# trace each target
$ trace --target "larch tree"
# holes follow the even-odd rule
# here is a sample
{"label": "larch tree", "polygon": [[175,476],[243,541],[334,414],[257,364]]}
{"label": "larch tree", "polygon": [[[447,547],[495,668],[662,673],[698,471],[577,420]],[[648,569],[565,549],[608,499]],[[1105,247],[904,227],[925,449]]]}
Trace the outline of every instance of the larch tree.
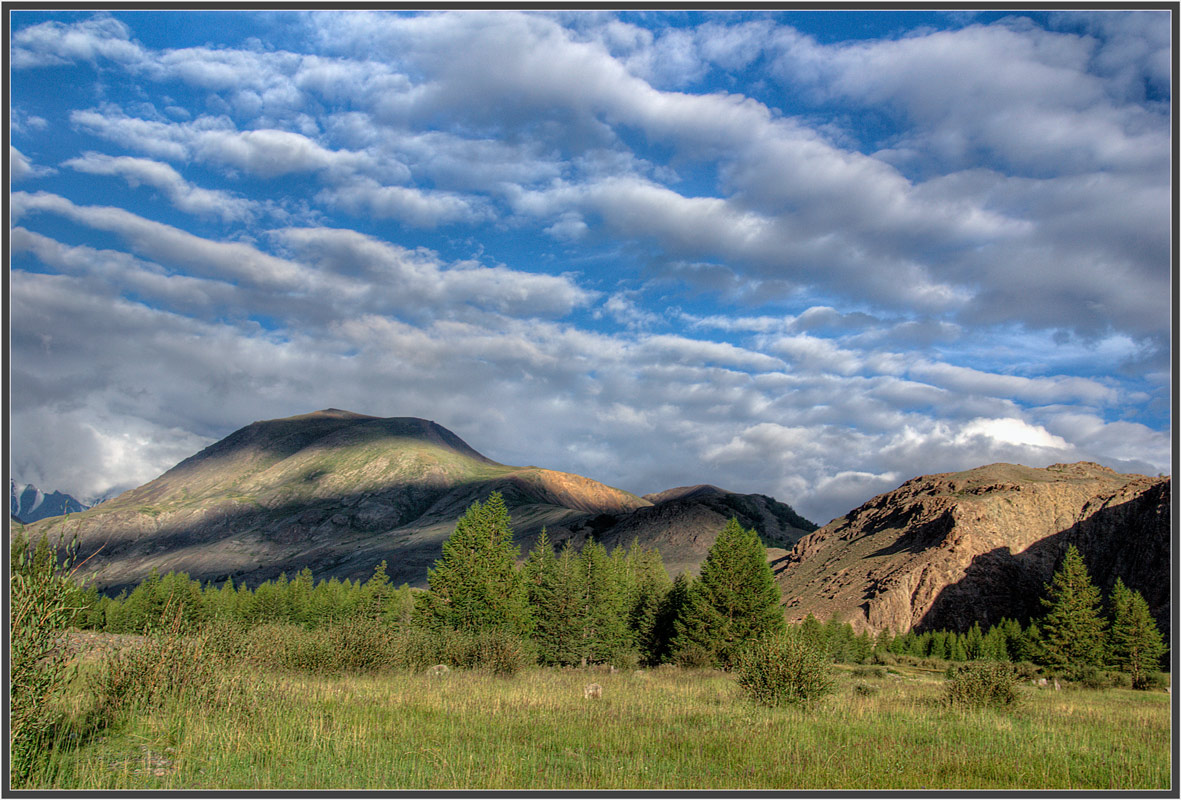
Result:
{"label": "larch tree", "polygon": [[513,543],[510,517],[500,492],[493,492],[485,503],[475,502],[459,520],[454,531],[443,545],[441,557],[428,572],[429,591],[416,597],[414,618],[418,625],[431,629],[447,628],[472,632],[501,628],[523,635],[530,633],[531,623],[525,585],[516,567],[518,549]]}
{"label": "larch tree", "polygon": [[738,652],[748,642],[768,635],[784,632],[786,625],[779,603],[779,592],[766,557],[765,548],[755,531],[744,529],[733,517],[723,529],[703,562],[699,579],[692,584],[684,611],[676,624],[677,650],[694,644],[711,652],[716,665],[730,669]]}
{"label": "larch tree", "polygon": [[1150,675],[1160,667],[1160,660],[1166,650],[1161,634],[1145,600],[1139,592],[1128,589],[1118,577],[1110,597],[1112,614],[1111,626],[1108,637],[1108,662],[1131,675],[1133,689],[1147,689],[1150,685]]}
{"label": "larch tree", "polygon": [[1041,600],[1047,611],[1040,624],[1041,638],[1041,659],[1047,666],[1062,667],[1070,665],[1100,665],[1105,656],[1104,635],[1105,622],[1101,613],[1101,594],[1092,582],[1081,555],[1075,545],[1070,545],[1059,568],[1046,588],[1047,596]]}

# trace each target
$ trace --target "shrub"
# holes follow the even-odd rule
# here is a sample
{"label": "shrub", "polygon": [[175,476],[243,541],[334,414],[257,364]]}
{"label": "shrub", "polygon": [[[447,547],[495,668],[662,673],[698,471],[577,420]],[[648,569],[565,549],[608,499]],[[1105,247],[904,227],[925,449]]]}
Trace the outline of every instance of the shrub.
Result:
{"label": "shrub", "polygon": [[1094,665],[1083,665],[1071,669],[1068,673],[1068,678],[1071,682],[1076,683],[1087,689],[1101,690],[1111,688],[1118,685],[1120,672],[1106,671]]}
{"label": "shrub", "polygon": [[778,706],[788,704],[809,706],[833,690],[832,667],[826,652],[798,635],[789,633],[758,639],[742,650],[736,660],[736,670],[740,687],[755,701],[768,706]]}
{"label": "shrub", "polygon": [[888,670],[883,666],[878,665],[876,666],[857,666],[851,673],[857,677],[864,677],[885,678]]}
{"label": "shrub", "polygon": [[677,650],[673,660],[675,664],[683,669],[708,669],[715,666],[713,655],[709,649],[697,643],[690,643]]}
{"label": "shrub", "polygon": [[338,623],[327,626],[325,630],[328,649],[335,655],[335,668],[349,672],[372,672],[393,667],[395,662],[395,651],[391,644],[392,629],[380,620],[359,618],[345,623]]}
{"label": "shrub", "polygon": [[1010,706],[1016,703],[1018,698],[1015,688],[1016,674],[1011,664],[1003,662],[974,662],[963,665],[953,665],[948,669],[949,677],[946,686],[946,699],[950,704],[968,707],[981,707],[985,706],[1000,707]]}
{"label": "shrub", "polygon": [[493,629],[476,634],[473,638],[474,657],[472,660],[477,668],[485,669],[497,675],[511,675],[536,662],[537,655],[536,650],[530,641],[503,629]]}
{"label": "shrub", "polygon": [[880,689],[877,687],[859,683],[854,685],[853,690],[854,694],[861,697],[867,697],[875,695],[879,693]]}
{"label": "shrub", "polygon": [[163,619],[168,623],[157,628],[141,643],[128,646],[116,651],[106,658],[92,681],[92,689],[100,718],[109,725],[124,709],[141,704],[160,706],[173,699],[182,698],[196,702],[206,702],[221,699],[223,691],[233,687],[224,681],[226,663],[212,643],[211,635],[207,631],[186,635],[182,633],[186,625],[183,610],[179,606],[171,605],[165,608]]}

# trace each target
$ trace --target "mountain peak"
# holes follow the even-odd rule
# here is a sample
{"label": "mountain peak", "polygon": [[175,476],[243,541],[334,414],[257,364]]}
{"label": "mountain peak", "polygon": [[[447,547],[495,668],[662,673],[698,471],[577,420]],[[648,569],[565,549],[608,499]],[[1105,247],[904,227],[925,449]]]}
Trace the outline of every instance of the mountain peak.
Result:
{"label": "mountain peak", "polygon": [[[364,420],[381,419],[377,417],[335,408],[328,408],[308,413],[294,416],[282,419],[289,420],[329,419],[342,420]],[[269,420],[272,421],[283,421],[281,420]]]}

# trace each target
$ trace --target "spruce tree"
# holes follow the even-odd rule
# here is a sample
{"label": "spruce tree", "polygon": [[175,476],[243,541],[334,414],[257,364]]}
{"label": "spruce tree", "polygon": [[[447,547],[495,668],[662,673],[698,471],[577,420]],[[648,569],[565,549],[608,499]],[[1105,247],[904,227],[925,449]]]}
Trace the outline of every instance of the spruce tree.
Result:
{"label": "spruce tree", "polygon": [[513,545],[510,518],[500,492],[494,492],[483,505],[477,500],[459,520],[454,531],[443,545],[441,557],[428,572],[429,591],[416,597],[414,617],[418,625],[431,629],[447,628],[471,632],[502,628],[524,636],[529,633],[531,626],[525,586],[516,568],[517,547]]}
{"label": "spruce tree", "polygon": [[1047,596],[1041,601],[1048,610],[1041,622],[1041,661],[1049,666],[1062,667],[1070,665],[1100,665],[1104,655],[1103,629],[1105,621],[1101,615],[1101,595],[1091,580],[1080,553],[1074,545],[1069,545],[1060,568],[1046,586]]}
{"label": "spruce tree", "polygon": [[1159,668],[1160,660],[1166,650],[1162,637],[1141,593],[1128,589],[1118,577],[1111,595],[1112,618],[1108,641],[1108,662],[1131,675],[1133,689],[1149,689],[1151,673]]}
{"label": "spruce tree", "polygon": [[783,632],[786,626],[779,604],[779,594],[763,545],[755,531],[744,529],[733,517],[721,532],[703,562],[699,580],[693,583],[684,612],[676,624],[678,649],[691,645],[698,645],[711,652],[716,665],[730,669],[738,652],[746,643],[767,635]]}

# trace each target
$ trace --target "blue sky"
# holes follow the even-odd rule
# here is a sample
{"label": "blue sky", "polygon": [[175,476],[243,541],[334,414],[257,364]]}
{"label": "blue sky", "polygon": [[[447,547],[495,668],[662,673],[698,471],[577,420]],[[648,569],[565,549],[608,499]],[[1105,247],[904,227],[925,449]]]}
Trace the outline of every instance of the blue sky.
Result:
{"label": "blue sky", "polygon": [[765,12],[276,11],[11,11],[11,469],[16,479],[86,497],[139,484],[246,423],[333,406],[381,416],[424,416],[448,427],[494,460],[572,471],[640,494],[703,482],[775,496],[821,524],[913,476],[1008,461],[1040,466],[1086,458],[1125,472],[1170,470],[1170,15],[1166,11],[954,12],[855,11]]}

